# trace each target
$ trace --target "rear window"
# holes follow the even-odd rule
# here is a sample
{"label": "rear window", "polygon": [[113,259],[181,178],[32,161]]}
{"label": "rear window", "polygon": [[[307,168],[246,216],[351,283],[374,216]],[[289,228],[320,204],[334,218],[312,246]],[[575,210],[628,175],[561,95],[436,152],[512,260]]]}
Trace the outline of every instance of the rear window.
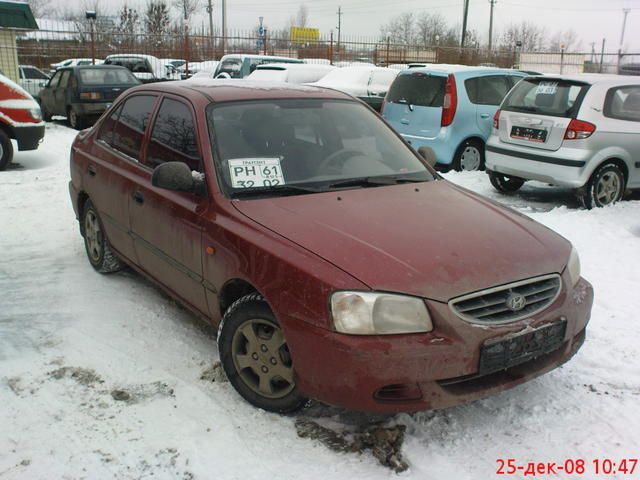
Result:
{"label": "rear window", "polygon": [[141,83],[127,70],[111,68],[107,69],[101,68],[96,68],[94,69],[83,69],[79,70],[81,83],[85,85],[112,85],[135,84]]}
{"label": "rear window", "polygon": [[232,78],[240,78],[241,74],[242,60],[237,58],[227,59],[220,64],[219,69],[216,74],[217,75],[224,73],[228,74]]}
{"label": "rear window", "polygon": [[398,76],[391,86],[387,95],[387,101],[391,103],[404,103],[412,105],[428,107],[442,107],[444,99],[444,93],[446,81],[446,77],[438,76],[433,76],[422,73],[412,73]]}
{"label": "rear window", "polygon": [[544,115],[570,118],[576,116],[589,85],[584,83],[558,79],[527,78],[518,83],[505,99],[502,105],[501,110],[532,113]]}
{"label": "rear window", "polygon": [[607,92],[604,108],[604,115],[611,118],[631,121],[640,122],[640,85],[631,85],[612,88]]}
{"label": "rear window", "polygon": [[137,57],[118,57],[120,58],[107,59],[104,63],[108,65],[113,65],[122,66],[135,73],[152,73],[151,69],[146,59]]}
{"label": "rear window", "polygon": [[510,78],[504,75],[492,75],[472,78],[465,80],[465,87],[469,100],[474,104],[498,106],[502,101],[513,85]]}

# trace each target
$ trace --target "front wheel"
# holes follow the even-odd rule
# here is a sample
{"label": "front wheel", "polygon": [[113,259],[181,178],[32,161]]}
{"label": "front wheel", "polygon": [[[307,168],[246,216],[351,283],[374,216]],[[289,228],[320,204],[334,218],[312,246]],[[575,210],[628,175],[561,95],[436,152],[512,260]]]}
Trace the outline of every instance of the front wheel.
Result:
{"label": "front wheel", "polygon": [[490,171],[488,172],[490,181],[494,188],[500,192],[505,193],[513,193],[520,189],[526,181],[521,178],[512,176],[508,176],[500,174],[495,172]]}
{"label": "front wheel", "polygon": [[453,163],[454,169],[457,171],[476,171],[484,169],[485,157],[484,144],[478,140],[471,139],[465,141],[457,150]]}
{"label": "front wheel", "polygon": [[71,127],[75,129],[80,130],[84,128],[84,118],[79,114],[72,108],[71,107],[68,111],[68,120]]}
{"label": "front wheel", "polygon": [[260,294],[250,294],[239,299],[230,306],[222,319],[218,336],[218,347],[221,364],[230,382],[242,397],[255,406],[271,412],[284,413],[295,411],[303,406],[306,399],[297,393],[292,359],[282,330],[268,305]]}
{"label": "front wheel", "polygon": [[0,171],[5,170],[12,160],[13,156],[13,148],[11,140],[7,134],[0,128]]}
{"label": "front wheel", "polygon": [[616,164],[612,163],[606,163],[597,168],[586,185],[577,192],[579,200],[586,209],[603,207],[617,202],[621,200],[624,194],[625,186],[625,175],[621,168]]}

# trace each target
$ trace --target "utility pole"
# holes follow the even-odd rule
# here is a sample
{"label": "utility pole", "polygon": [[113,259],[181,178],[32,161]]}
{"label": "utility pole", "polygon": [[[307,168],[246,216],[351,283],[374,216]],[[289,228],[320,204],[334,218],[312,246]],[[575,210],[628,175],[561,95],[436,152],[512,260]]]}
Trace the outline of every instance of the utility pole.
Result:
{"label": "utility pole", "polygon": [[467,26],[467,21],[469,6],[469,0],[464,0],[463,13],[462,33],[461,38],[461,48],[464,48]]}
{"label": "utility pole", "polygon": [[227,30],[227,19],[226,4],[226,0],[221,0],[222,12],[221,11],[222,23],[222,37],[223,35],[222,44],[222,54],[224,55],[226,52]]}
{"label": "utility pole", "polygon": [[488,48],[491,53],[492,47],[492,40],[493,26],[494,10],[494,6],[497,2],[497,0],[489,0],[490,6],[490,16],[489,31]]}
{"label": "utility pole", "polygon": [[339,6],[337,14],[338,16],[337,35],[338,33],[337,40],[337,47],[338,55],[340,56],[341,33],[341,18],[342,14],[341,10],[341,6]]}
{"label": "utility pole", "polygon": [[[213,45],[214,40],[213,34],[214,36],[213,29],[213,7],[212,0],[207,0],[207,5],[206,10],[208,14],[209,20],[209,35],[210,39],[209,44],[209,49],[211,50]],[[209,54],[211,54],[210,50]]]}
{"label": "utility pole", "polygon": [[630,10],[629,8],[624,8],[623,11],[624,17],[623,15],[623,20],[621,34],[619,47],[618,52],[618,70],[621,62],[623,45],[625,32],[626,23],[628,14]]}

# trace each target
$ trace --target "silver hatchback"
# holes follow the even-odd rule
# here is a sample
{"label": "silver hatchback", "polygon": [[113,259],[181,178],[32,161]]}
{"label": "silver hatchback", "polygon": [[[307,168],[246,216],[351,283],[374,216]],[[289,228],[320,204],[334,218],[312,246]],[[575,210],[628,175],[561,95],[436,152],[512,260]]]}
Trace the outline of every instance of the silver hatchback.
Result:
{"label": "silver hatchback", "polygon": [[586,208],[605,206],[621,199],[626,189],[640,189],[640,79],[622,76],[590,75],[528,77],[517,84],[505,98],[495,116],[492,134],[486,145],[486,168],[493,186],[500,191],[507,193],[516,191],[528,180],[536,180],[555,185],[573,188]]}

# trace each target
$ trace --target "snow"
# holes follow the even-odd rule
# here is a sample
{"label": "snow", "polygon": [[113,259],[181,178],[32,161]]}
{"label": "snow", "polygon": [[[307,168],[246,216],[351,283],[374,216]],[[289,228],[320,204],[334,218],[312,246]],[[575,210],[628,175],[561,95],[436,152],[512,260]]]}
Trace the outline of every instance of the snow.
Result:
{"label": "snow", "polygon": [[[15,158],[24,168],[0,172],[0,306],[0,477],[4,479],[113,478],[327,479],[384,479],[396,477],[367,454],[335,453],[315,441],[297,437],[293,417],[265,413],[244,403],[228,383],[200,381],[201,374],[217,360],[214,332],[133,272],[99,276],[89,265],[68,196],[68,151],[76,132],[56,123],[48,123],[44,143],[36,152],[17,152]],[[593,283],[596,297],[585,346],[570,363],[536,380],[493,397],[443,411],[396,415],[386,421],[408,426],[403,452],[411,467],[402,477],[422,479],[494,479],[498,458],[516,458],[522,464],[528,461],[561,462],[567,458],[611,458],[636,457],[639,448],[640,346],[637,315],[640,307],[640,202],[637,195],[613,207],[591,211],[578,210],[569,192],[534,184],[510,198],[493,192],[484,173],[446,174],[447,179],[509,205],[569,238],[580,252],[583,275]],[[336,428],[371,418],[347,413],[323,419]]]}

